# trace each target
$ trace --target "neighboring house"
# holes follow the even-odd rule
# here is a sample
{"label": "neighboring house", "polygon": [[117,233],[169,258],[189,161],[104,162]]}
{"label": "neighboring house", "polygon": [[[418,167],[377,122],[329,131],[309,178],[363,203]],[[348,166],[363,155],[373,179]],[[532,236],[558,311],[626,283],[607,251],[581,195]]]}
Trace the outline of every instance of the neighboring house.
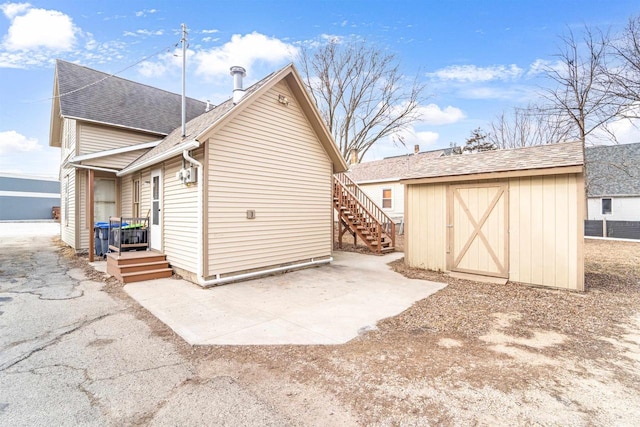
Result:
{"label": "neighboring house", "polygon": [[583,225],[585,207],[583,146],[579,142],[546,145],[508,150],[500,150],[434,159],[422,169],[406,176],[402,183],[407,187],[407,210],[405,218],[405,260],[409,266],[440,271],[485,276],[529,284],[576,290],[584,290]]}
{"label": "neighboring house", "polygon": [[52,220],[54,213],[54,208],[60,207],[60,182],[55,178],[16,174],[0,173],[0,220],[6,221],[13,220]]}
{"label": "neighboring house", "polygon": [[588,209],[588,220],[640,221],[640,142],[635,144],[613,145],[587,147],[586,152],[586,162]]}
{"label": "neighboring house", "polygon": [[416,146],[414,154],[391,157],[379,160],[350,165],[347,175],[390,217],[396,222],[403,222],[405,204],[404,199],[404,185],[399,181],[402,177],[420,169],[432,159],[451,154],[451,149],[443,149],[423,152],[419,152],[419,146]]}
{"label": "neighboring house", "polygon": [[[63,192],[62,233],[65,242],[77,249],[88,249],[94,221],[103,220],[110,215],[126,217],[150,217],[149,244],[152,250],[164,253],[174,269],[187,278],[202,285],[212,285],[270,271],[330,262],[332,253],[332,174],[346,170],[346,165],[293,65],[289,65],[243,90],[242,85],[243,68],[234,67],[234,97],[211,109],[197,100],[189,100],[184,136],[180,122],[180,96],[64,62],[59,60],[56,71],[50,145],[62,147],[61,175]],[[95,213],[93,220],[88,214],[92,205]]]}

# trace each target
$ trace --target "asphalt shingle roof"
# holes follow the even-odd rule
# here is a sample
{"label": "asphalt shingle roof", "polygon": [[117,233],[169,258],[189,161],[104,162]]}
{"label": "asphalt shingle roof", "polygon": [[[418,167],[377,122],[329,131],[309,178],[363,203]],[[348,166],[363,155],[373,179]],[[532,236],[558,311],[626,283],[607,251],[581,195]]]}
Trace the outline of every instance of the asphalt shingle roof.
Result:
{"label": "asphalt shingle roof", "polygon": [[407,155],[392,157],[379,160],[350,165],[348,175],[356,183],[372,181],[388,181],[397,180],[406,175],[420,168],[428,162],[434,159],[450,153],[450,149],[443,149]]}
{"label": "asphalt shingle roof", "polygon": [[582,146],[580,142],[553,144],[514,149],[489,151],[471,154],[454,155],[432,159],[420,169],[405,175],[405,179],[442,177],[471,175],[485,173],[529,170],[584,165]]}
{"label": "asphalt shingle roof", "polygon": [[[181,125],[181,95],[173,93],[118,77],[82,66],[61,60],[57,60],[56,67],[61,114],[67,117],[74,117],[91,121],[141,130],[164,135],[168,134]],[[205,112],[206,103],[192,98],[186,98],[186,116],[189,121]]]}
{"label": "asphalt shingle roof", "polygon": [[607,196],[640,195],[640,143],[630,144],[586,147],[586,156],[587,192],[589,197]]}

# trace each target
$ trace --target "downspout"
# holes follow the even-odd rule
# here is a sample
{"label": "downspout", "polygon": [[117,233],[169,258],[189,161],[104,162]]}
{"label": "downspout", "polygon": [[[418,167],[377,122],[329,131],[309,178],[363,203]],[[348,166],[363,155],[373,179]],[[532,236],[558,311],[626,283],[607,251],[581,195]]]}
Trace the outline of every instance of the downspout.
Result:
{"label": "downspout", "polygon": [[[203,204],[204,196],[203,165],[198,161],[189,155],[189,150],[183,150],[183,158],[193,164],[197,166],[197,180],[201,188],[198,192],[197,209],[197,225],[198,229],[197,248],[197,280],[199,285],[203,287],[208,287],[222,284],[244,279],[270,274],[282,271],[307,267],[329,263],[333,261],[333,257],[317,260],[312,259],[306,262],[247,273],[232,276],[222,277],[218,276],[214,279],[205,279],[204,265],[203,261],[204,253],[203,242],[204,244],[203,233]],[[199,145],[199,142],[194,140]]]}

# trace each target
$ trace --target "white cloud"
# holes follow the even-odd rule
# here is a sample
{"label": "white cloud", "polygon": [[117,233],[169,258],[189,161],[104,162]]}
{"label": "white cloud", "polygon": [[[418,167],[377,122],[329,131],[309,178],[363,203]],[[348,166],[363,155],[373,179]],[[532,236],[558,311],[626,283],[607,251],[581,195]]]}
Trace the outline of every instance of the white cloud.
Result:
{"label": "white cloud", "polygon": [[443,109],[434,103],[419,107],[418,111],[421,123],[429,125],[442,125],[455,123],[465,118],[466,116],[464,112],[458,108],[452,106],[448,106]]}
{"label": "white cloud", "polygon": [[236,65],[244,66],[250,74],[251,67],[257,62],[265,62],[269,64],[274,64],[293,59],[298,51],[296,47],[278,39],[266,36],[256,32],[244,35],[239,34],[233,35],[230,41],[221,46],[210,50],[197,52],[194,58],[197,65],[196,73],[205,76],[210,76],[228,73],[230,67]]}
{"label": "white cloud", "polygon": [[1,5],[0,4],[0,8],[7,18],[11,20],[16,16],[23,13],[32,6],[28,3],[5,3]]}
{"label": "white cloud", "polygon": [[143,29],[139,29],[134,32],[130,31],[124,31],[123,36],[131,37],[144,36],[160,36],[164,34],[164,30],[157,30],[155,31]]}
{"label": "white cloud", "polygon": [[549,70],[553,70],[561,72],[565,69],[564,64],[560,60],[552,61],[541,59],[536,59],[529,67],[527,74],[528,77],[536,77],[545,74]]}
{"label": "white cloud", "polygon": [[67,15],[58,11],[33,8],[29,8],[29,4],[4,4],[3,11],[11,21],[8,31],[1,46],[8,51],[24,51],[44,48],[54,51],[69,51],[74,47],[78,30],[74,25],[72,19]]}
{"label": "white cloud", "polygon": [[153,14],[159,11],[155,9],[144,9],[146,10],[137,11],[135,12],[135,16],[138,17],[143,17],[147,15],[148,14]]}
{"label": "white cloud", "polygon": [[220,31],[216,29],[213,29],[209,30],[202,30],[201,33],[204,34],[214,34],[219,32]]}
{"label": "white cloud", "polygon": [[519,78],[523,73],[523,69],[514,64],[508,66],[502,65],[497,65],[486,67],[480,67],[473,65],[455,65],[443,68],[432,73],[428,73],[428,76],[443,80],[465,82],[485,82],[497,80],[513,80]]}
{"label": "white cloud", "polygon": [[6,131],[0,132],[0,154],[4,155],[9,153],[20,152],[27,152],[40,151],[43,147],[38,143],[37,139],[26,137],[13,130],[11,131]]}

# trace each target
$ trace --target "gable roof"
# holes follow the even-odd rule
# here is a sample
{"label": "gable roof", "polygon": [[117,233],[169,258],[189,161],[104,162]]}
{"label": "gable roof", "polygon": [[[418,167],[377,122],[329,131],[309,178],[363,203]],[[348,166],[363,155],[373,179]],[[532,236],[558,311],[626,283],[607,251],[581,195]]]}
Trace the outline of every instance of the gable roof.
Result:
{"label": "gable roof", "polygon": [[398,181],[404,176],[416,170],[420,169],[428,162],[434,159],[451,153],[451,149],[441,149],[413,154],[390,157],[380,160],[373,161],[350,165],[348,175],[356,183]]}
{"label": "gable roof", "polygon": [[586,147],[586,161],[587,193],[588,197],[611,196],[640,196],[640,143],[632,144]]}
{"label": "gable roof", "polygon": [[[62,60],[56,60],[54,95],[59,104],[60,113],[63,117],[72,118],[164,135],[168,134],[181,124],[181,95],[138,83]],[[192,98],[186,98],[186,111],[187,121],[205,112],[206,103]]]}
{"label": "gable roof", "polygon": [[210,134],[241,112],[257,98],[283,79],[287,81],[292,91],[300,102],[300,106],[306,116],[333,164],[335,173],[347,170],[347,166],[333,139],[306,90],[293,64],[289,64],[280,70],[270,74],[245,90],[245,94],[238,103],[234,103],[232,97],[209,111],[189,121],[186,125],[186,134],[183,138],[181,128],[176,128],[157,146],[142,156],[117,174],[120,176],[125,175],[160,162],[172,156],[179,155],[183,150],[196,148],[207,139]]}
{"label": "gable roof", "polygon": [[545,170],[554,169],[560,169],[565,173],[581,171],[584,164],[582,146],[581,142],[572,142],[535,146],[515,149],[488,151],[479,153],[455,155],[434,159],[417,171],[406,175],[404,179],[415,182],[420,181],[451,180],[455,179],[460,180],[478,179],[479,174],[483,178],[498,177],[501,173],[530,171],[521,175],[531,174],[531,170],[538,170],[540,174],[546,174]]}

